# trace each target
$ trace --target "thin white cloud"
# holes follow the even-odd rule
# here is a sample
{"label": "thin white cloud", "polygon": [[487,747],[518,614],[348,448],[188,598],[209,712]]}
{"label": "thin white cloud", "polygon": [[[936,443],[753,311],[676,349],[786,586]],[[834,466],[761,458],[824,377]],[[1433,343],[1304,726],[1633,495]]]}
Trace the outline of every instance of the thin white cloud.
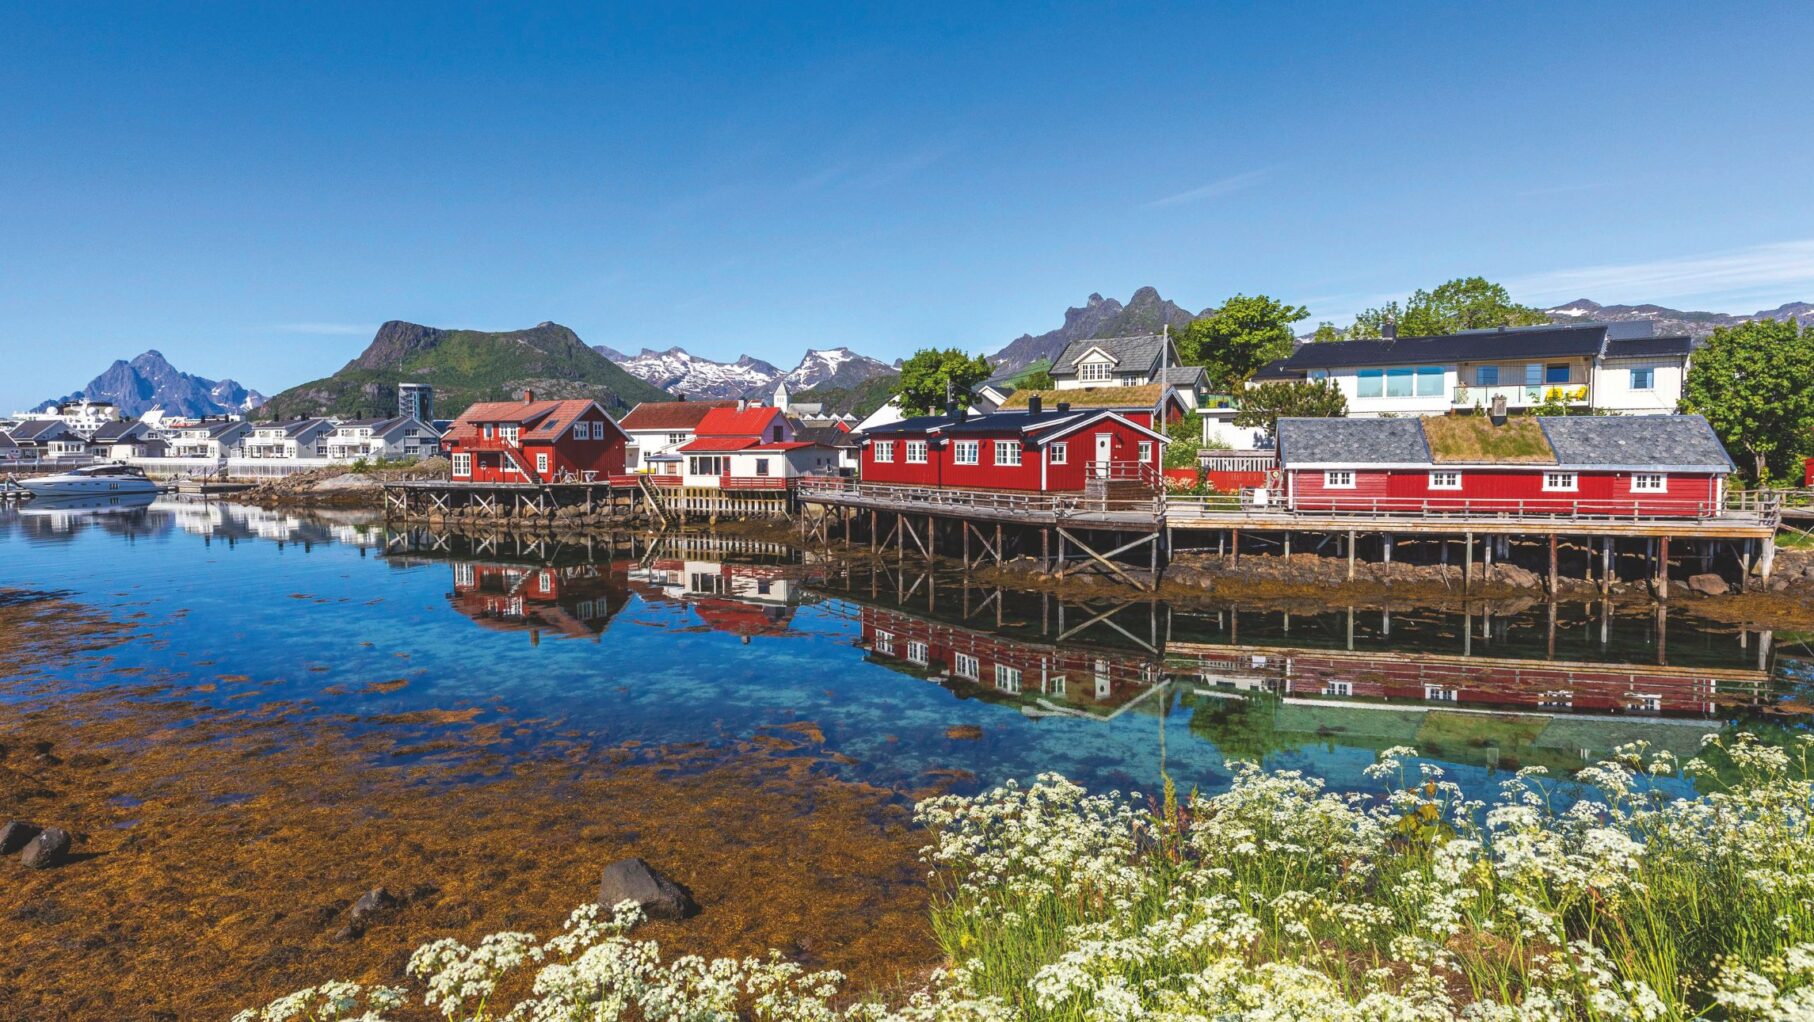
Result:
{"label": "thin white cloud", "polygon": [[325,322],[276,323],[275,329],[281,332],[310,335],[370,335],[376,332],[377,326],[369,324],[337,323]]}
{"label": "thin white cloud", "polygon": [[1814,239],[1766,244],[1714,253],[1634,263],[1601,265],[1534,274],[1503,281],[1516,300],[1539,304],[1589,297],[1602,301],[1666,301],[1686,298],[1734,296],[1771,292],[1804,294],[1814,289]]}
{"label": "thin white cloud", "polygon": [[1251,170],[1213,181],[1191,189],[1144,203],[1141,208],[1154,209],[1184,204],[1225,195],[1250,187],[1265,177],[1266,170]]}

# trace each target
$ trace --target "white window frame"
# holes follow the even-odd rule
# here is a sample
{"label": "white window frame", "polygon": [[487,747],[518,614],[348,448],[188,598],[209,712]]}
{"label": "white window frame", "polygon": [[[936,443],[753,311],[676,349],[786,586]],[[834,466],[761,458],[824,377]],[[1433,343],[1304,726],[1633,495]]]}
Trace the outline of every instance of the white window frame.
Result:
{"label": "white window frame", "polygon": [[1547,471],[1543,473],[1542,488],[1543,492],[1578,492],[1579,477],[1577,472]]}
{"label": "white window frame", "polygon": [[996,690],[1016,694],[1022,692],[1022,671],[1018,668],[1003,664],[997,664],[994,669]]}
{"label": "white window frame", "polygon": [[957,651],[953,657],[952,673],[965,680],[980,681],[980,662],[975,656]]}
{"label": "white window frame", "polygon": [[602,440],[606,438],[606,423],[602,421],[595,421],[592,425],[592,439],[597,440]]}
{"label": "white window frame", "polygon": [[1356,483],[1353,470],[1325,470],[1324,475],[1324,489],[1356,489]]}
{"label": "white window frame", "polygon": [[[1631,367],[1628,371],[1628,389],[1635,392],[1653,392],[1656,388],[1656,366],[1641,366],[1639,367]],[[1642,386],[1638,385],[1637,380],[1640,373],[1646,374],[1649,382]]]}
{"label": "white window frame", "polygon": [[1428,475],[1428,488],[1431,490],[1458,491],[1462,489],[1462,473],[1457,470],[1431,470]]}
{"label": "white window frame", "polygon": [[1054,442],[1048,449],[1048,462],[1053,465],[1064,465],[1068,463],[1068,450],[1066,442]]}
{"label": "white window frame", "polygon": [[472,464],[470,453],[454,453],[451,458],[451,475],[458,477],[470,477]]}
{"label": "white window frame", "polygon": [[980,441],[972,440],[958,440],[953,442],[953,465],[975,466],[980,464]]}
{"label": "white window frame", "polygon": [[878,463],[893,463],[894,457],[894,441],[876,441],[874,445],[874,460]]}
{"label": "white window frame", "polygon": [[1458,691],[1455,687],[1429,684],[1425,684],[1424,689],[1424,701],[1454,703],[1458,701]]}
{"label": "white window frame", "polygon": [[1002,467],[1016,467],[1022,465],[1022,446],[1019,440],[995,440],[994,445],[994,465]]}
{"label": "white window frame", "polygon": [[914,640],[909,640],[906,645],[906,658],[911,662],[923,666],[929,664],[929,647],[927,643]]}
{"label": "white window frame", "polygon": [[1105,361],[1087,361],[1078,364],[1077,371],[1078,381],[1085,383],[1103,383],[1110,382],[1113,378],[1113,365]]}
{"label": "white window frame", "polygon": [[1353,697],[1353,683],[1349,680],[1332,680],[1325,683],[1323,695],[1337,697]]}
{"label": "white window frame", "polygon": [[905,463],[910,464],[927,464],[927,440],[907,440],[905,444]]}
{"label": "white window frame", "polygon": [[550,460],[549,453],[545,451],[536,452],[535,459],[536,471],[538,475],[547,475],[550,470]]}
{"label": "white window frame", "polygon": [[590,427],[588,423],[584,422],[577,422],[573,428],[573,439],[578,440],[587,440],[590,436]]}
{"label": "white window frame", "polygon": [[1153,441],[1140,441],[1138,445],[1138,453],[1139,461],[1143,464],[1148,462],[1152,459],[1154,445]]}
{"label": "white window frame", "polygon": [[894,634],[888,631],[877,629],[874,634],[874,650],[879,653],[892,656],[894,652]]}
{"label": "white window frame", "polygon": [[1631,478],[1631,493],[1667,493],[1667,473],[1634,473]]}

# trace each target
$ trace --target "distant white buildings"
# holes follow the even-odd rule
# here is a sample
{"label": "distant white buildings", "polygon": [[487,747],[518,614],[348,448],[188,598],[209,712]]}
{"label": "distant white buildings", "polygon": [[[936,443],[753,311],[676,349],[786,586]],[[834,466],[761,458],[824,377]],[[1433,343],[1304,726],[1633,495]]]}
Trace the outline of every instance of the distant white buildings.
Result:
{"label": "distant white buildings", "polygon": [[95,432],[108,423],[121,420],[120,410],[110,402],[81,400],[77,402],[52,407],[42,412],[15,412],[13,418],[21,421],[36,420],[56,420],[62,422],[78,435],[86,437]]}

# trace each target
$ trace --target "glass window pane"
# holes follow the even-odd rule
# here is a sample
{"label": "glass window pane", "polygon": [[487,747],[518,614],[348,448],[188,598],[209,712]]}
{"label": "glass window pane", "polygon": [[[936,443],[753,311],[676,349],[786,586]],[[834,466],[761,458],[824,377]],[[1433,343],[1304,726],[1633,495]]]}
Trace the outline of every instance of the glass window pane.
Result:
{"label": "glass window pane", "polygon": [[1570,382],[1570,366],[1566,364],[1552,364],[1547,366],[1544,382],[1550,384],[1566,384]]}
{"label": "glass window pane", "polygon": [[1376,398],[1382,396],[1383,390],[1383,372],[1379,370],[1362,370],[1357,373],[1357,397],[1364,398]]}
{"label": "glass window pane", "polygon": [[1542,377],[1543,367],[1538,364],[1528,364],[1525,368],[1525,376],[1524,385],[1528,387],[1533,387],[1540,386],[1542,382]]}
{"label": "glass window pane", "polygon": [[1481,366],[1476,368],[1475,375],[1477,385],[1485,387],[1495,386],[1499,385],[1499,366]]}
{"label": "glass window pane", "polygon": [[1397,368],[1386,371],[1386,397],[1407,397],[1412,396],[1413,390],[1412,370],[1408,368]]}
{"label": "glass window pane", "polygon": [[1418,396],[1440,396],[1443,392],[1445,374],[1443,369],[1439,367],[1420,367],[1416,374],[1416,392]]}

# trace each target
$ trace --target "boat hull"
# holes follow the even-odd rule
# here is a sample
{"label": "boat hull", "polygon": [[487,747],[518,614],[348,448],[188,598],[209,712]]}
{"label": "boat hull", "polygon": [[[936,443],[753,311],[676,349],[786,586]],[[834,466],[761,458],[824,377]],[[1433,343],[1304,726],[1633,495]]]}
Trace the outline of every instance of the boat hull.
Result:
{"label": "boat hull", "polygon": [[149,478],[128,476],[105,476],[89,477],[63,475],[21,480],[19,484],[37,498],[105,497],[157,493],[157,487]]}

